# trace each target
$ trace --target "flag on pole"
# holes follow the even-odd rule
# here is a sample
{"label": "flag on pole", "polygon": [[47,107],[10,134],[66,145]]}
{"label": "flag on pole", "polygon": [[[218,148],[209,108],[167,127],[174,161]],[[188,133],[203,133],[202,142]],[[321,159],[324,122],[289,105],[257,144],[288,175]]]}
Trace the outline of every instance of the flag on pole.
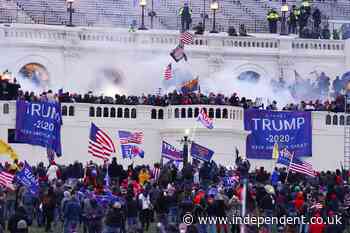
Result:
{"label": "flag on pole", "polygon": [[112,140],[105,132],[98,128],[95,124],[91,123],[90,135],[89,142],[89,147],[88,151],[92,156],[103,159],[104,160],[108,160],[111,155],[111,154],[115,152],[115,148],[114,144]]}
{"label": "flag on pole", "polygon": [[193,92],[199,90],[199,81],[198,77],[195,79],[194,79],[187,81],[182,84],[181,91],[184,95],[185,94]]}
{"label": "flag on pole", "polygon": [[285,148],[279,153],[279,157],[278,158],[277,163],[288,166],[288,171],[291,171],[307,175],[314,177],[315,175],[315,173],[313,169],[312,164],[304,161],[300,159],[295,157],[294,154],[289,151]]}
{"label": "flag on pole", "polygon": [[275,142],[272,153],[272,158],[273,160],[277,160],[279,156],[279,148],[278,150],[279,146],[278,148],[278,144],[279,143]]}
{"label": "flag on pole", "polygon": [[4,171],[0,171],[0,185],[1,185],[8,188],[12,190],[16,190],[15,189],[13,185],[13,182],[15,175],[13,175],[9,173]]}
{"label": "flag on pole", "polygon": [[196,159],[203,161],[209,162],[211,159],[214,153],[215,152],[205,147],[200,145],[193,142],[192,141],[191,148],[191,156]]}
{"label": "flag on pole", "polygon": [[306,175],[313,177],[315,176],[315,173],[313,169],[312,164],[293,157],[292,161],[289,166],[289,170],[292,171]]}
{"label": "flag on pole", "polygon": [[10,156],[12,160],[18,159],[18,155],[17,154],[9,144],[0,139],[0,154],[6,154]]}
{"label": "flag on pole", "polygon": [[208,116],[204,110],[203,108],[202,108],[197,118],[197,121],[200,121],[203,125],[204,126],[209,129],[213,129],[214,128],[213,125],[213,120],[210,118]]}
{"label": "flag on pole", "polygon": [[129,158],[131,159],[138,156],[141,158],[144,158],[144,152],[138,145],[130,144],[123,144],[121,145],[122,157],[125,158]]}
{"label": "flag on pole", "polygon": [[183,161],[183,152],[172,145],[164,141],[162,143],[162,157],[170,160],[177,161]]}
{"label": "flag on pole", "polygon": [[107,164],[107,168],[106,173],[104,178],[105,186],[108,187],[110,186],[110,179],[108,169],[109,165],[108,167],[108,162]]}
{"label": "flag on pole", "polygon": [[187,31],[186,31],[180,34],[180,43],[185,44],[183,45],[193,44],[194,36],[193,34]]}
{"label": "flag on pole", "polygon": [[165,80],[169,80],[172,79],[172,65],[170,62],[166,67],[164,71],[164,78]]}
{"label": "flag on pole", "polygon": [[181,61],[183,58],[186,62],[187,61],[187,57],[184,51],[184,47],[183,44],[180,43],[176,48],[171,51],[170,56],[177,62]]}
{"label": "flag on pole", "polygon": [[136,144],[142,144],[143,140],[143,132],[135,132],[123,131],[119,131],[118,133],[119,135],[120,143],[123,144],[135,143]]}
{"label": "flag on pole", "polygon": [[228,177],[224,177],[223,180],[223,185],[226,187],[233,187],[235,183],[238,183],[239,181],[239,177],[237,176],[226,176]]}

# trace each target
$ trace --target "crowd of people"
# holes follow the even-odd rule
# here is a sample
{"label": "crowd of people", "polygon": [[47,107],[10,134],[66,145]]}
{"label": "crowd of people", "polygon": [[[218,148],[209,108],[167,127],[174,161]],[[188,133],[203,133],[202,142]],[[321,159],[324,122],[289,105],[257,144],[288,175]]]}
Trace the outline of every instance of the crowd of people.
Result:
{"label": "crowd of people", "polygon": [[[240,215],[244,205],[247,215],[254,216],[299,217],[303,216],[308,220],[314,216],[325,219],[340,218],[342,223],[335,224],[325,223],[301,224],[244,225],[246,233],[269,233],[273,232],[294,233],[341,233],[349,230],[350,202],[349,173],[338,170],[334,172],[329,171],[317,173],[315,177],[307,177],[301,174],[287,173],[286,168],[276,168],[271,174],[262,168],[251,171],[249,161],[233,155],[234,167],[223,167],[213,162],[200,162],[196,160],[180,168],[171,162],[161,165],[157,163],[152,166],[144,165],[136,166],[132,164],[125,168],[114,158],[110,164],[106,163],[100,166],[90,162],[84,166],[80,162],[66,166],[59,166],[53,160],[47,168],[41,163],[31,169],[41,185],[38,194],[34,194],[25,187],[15,184],[14,190],[4,188],[0,189],[0,232],[7,228],[10,233],[27,233],[30,227],[42,227],[47,232],[129,233],[140,232],[181,233],[238,233],[243,226],[239,224],[230,225],[225,223],[199,224],[198,217],[229,217]],[[14,174],[22,167],[23,163],[16,161],[12,164],[2,164],[1,169]],[[193,215],[193,223],[187,226],[182,223],[185,214]],[[227,182],[228,177],[234,178],[232,182]],[[246,183],[246,195],[242,194]]]}

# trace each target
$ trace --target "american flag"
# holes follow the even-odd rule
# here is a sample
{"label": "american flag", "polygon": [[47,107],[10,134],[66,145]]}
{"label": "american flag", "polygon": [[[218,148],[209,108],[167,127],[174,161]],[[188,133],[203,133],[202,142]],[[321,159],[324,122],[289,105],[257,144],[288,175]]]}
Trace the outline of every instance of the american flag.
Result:
{"label": "american flag", "polygon": [[108,160],[112,153],[116,152],[115,151],[115,147],[113,142],[111,138],[94,124],[92,122],[90,132],[89,147],[88,152],[94,156],[100,158],[104,160]]}
{"label": "american flag", "polygon": [[160,174],[160,168],[156,167],[155,166],[152,170],[152,176],[155,181],[158,182],[158,181]]}
{"label": "american flag", "polygon": [[289,166],[289,170],[292,171],[303,174],[308,175],[314,177],[315,175],[315,173],[313,169],[312,164],[309,163],[301,160],[297,158],[293,157],[291,162]]}
{"label": "american flag", "polygon": [[137,132],[133,133],[128,131],[119,131],[119,136],[121,145],[122,144],[130,144],[128,143],[142,144],[143,140],[143,133],[141,132]]}
{"label": "american flag", "polygon": [[192,35],[191,33],[187,31],[180,34],[180,43],[185,44],[185,45],[188,44],[192,44],[194,39],[193,33]]}
{"label": "american flag", "polygon": [[225,187],[230,187],[234,186],[235,183],[239,182],[239,177],[235,176],[231,176],[229,177],[225,177],[223,178],[223,182]]}
{"label": "american flag", "polygon": [[172,66],[170,62],[166,67],[164,71],[164,79],[166,80],[170,80],[172,77]]}
{"label": "american flag", "polygon": [[323,207],[324,206],[320,203],[317,203],[313,205],[309,208],[314,209],[322,209]]}
{"label": "american flag", "polygon": [[0,185],[4,186],[13,190],[14,190],[13,183],[12,185],[15,176],[11,174],[4,171],[0,171]]}

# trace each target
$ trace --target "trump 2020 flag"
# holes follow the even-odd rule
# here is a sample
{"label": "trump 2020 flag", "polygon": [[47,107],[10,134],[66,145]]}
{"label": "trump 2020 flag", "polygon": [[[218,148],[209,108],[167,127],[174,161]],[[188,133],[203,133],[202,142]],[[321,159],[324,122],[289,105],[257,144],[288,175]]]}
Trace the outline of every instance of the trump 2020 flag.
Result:
{"label": "trump 2020 flag", "polygon": [[38,194],[39,190],[39,183],[32,171],[31,167],[29,166],[27,162],[25,162],[25,166],[22,169],[22,170],[16,173],[16,180],[19,182],[28,189],[31,193],[35,195]]}
{"label": "trump 2020 flag", "polygon": [[165,158],[175,161],[183,161],[183,152],[180,150],[176,148],[170,144],[164,141],[162,143],[162,157]]}
{"label": "trump 2020 flag", "polygon": [[191,148],[191,156],[196,159],[203,161],[209,162],[211,159],[214,153],[215,152],[205,147],[200,145],[193,142],[192,141]]}
{"label": "trump 2020 flag", "polygon": [[16,140],[23,143],[27,143],[33,145],[38,145],[47,148],[52,149],[59,157],[61,154],[61,134],[60,136],[62,120],[61,115],[61,108],[59,102],[36,102],[32,103],[27,101],[21,100],[17,100],[16,105]]}
{"label": "trump 2020 flag", "polygon": [[125,158],[131,158],[129,159],[139,156],[140,158],[144,158],[144,152],[138,145],[128,144],[123,144],[122,146],[121,144],[122,157]]}
{"label": "trump 2020 flag", "polygon": [[200,121],[203,125],[204,126],[209,129],[213,129],[214,128],[213,125],[213,120],[209,118],[205,111],[203,110],[205,109],[201,109],[201,110],[198,116],[197,121]]}

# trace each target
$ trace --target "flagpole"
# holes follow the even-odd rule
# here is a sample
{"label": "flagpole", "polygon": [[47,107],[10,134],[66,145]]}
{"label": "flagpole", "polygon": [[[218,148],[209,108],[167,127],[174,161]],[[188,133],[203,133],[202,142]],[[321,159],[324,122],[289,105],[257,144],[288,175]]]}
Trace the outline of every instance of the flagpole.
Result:
{"label": "flagpole", "polygon": [[287,183],[289,174],[290,172],[290,165],[292,162],[294,157],[294,153],[294,152],[290,154],[292,154],[288,168],[287,175],[285,181],[285,183]]}

